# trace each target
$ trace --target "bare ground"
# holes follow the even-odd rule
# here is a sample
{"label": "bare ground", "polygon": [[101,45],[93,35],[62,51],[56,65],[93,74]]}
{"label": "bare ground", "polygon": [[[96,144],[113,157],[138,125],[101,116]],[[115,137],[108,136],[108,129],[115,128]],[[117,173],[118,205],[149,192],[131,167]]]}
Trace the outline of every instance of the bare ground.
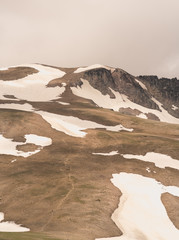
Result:
{"label": "bare ground", "polygon": [[[5,137],[22,140],[25,134],[35,134],[52,138],[53,144],[45,148],[39,153],[27,158],[17,157],[17,161],[11,165],[11,161],[15,157],[8,155],[0,155],[0,211],[5,212],[5,220],[12,220],[17,223],[21,223],[32,230],[32,235],[25,233],[15,235],[8,233],[0,233],[0,239],[8,240],[25,239],[31,240],[41,239],[82,240],[86,239],[93,240],[100,237],[109,237],[122,235],[120,231],[111,220],[110,216],[117,207],[121,193],[114,187],[110,181],[113,173],[125,172],[134,173],[153,178],[165,185],[174,185],[178,186],[178,171],[170,168],[163,169],[157,168],[154,164],[144,162],[137,160],[128,160],[119,155],[111,156],[100,156],[92,155],[93,152],[109,152],[113,150],[117,150],[121,153],[145,154],[150,151],[166,154],[177,159],[179,146],[178,138],[179,134],[179,125],[161,123],[150,120],[147,121],[131,116],[124,115],[108,110],[97,108],[89,101],[72,96],[68,106],[62,106],[54,102],[48,103],[33,103],[33,107],[50,112],[74,116],[93,121],[106,125],[115,125],[120,123],[129,128],[134,128],[134,132],[131,133],[123,131],[117,133],[104,130],[88,130],[88,135],[84,138],[79,138],[71,137],[54,129],[37,114],[20,111],[10,110],[0,110],[0,131]],[[169,194],[163,194],[162,200],[166,207],[169,217],[178,228],[179,218],[178,214],[175,210],[179,200]],[[66,92],[63,97],[64,102],[68,96],[68,92]],[[149,166],[152,172],[148,173],[145,168]],[[48,237],[49,234],[55,237]]]}

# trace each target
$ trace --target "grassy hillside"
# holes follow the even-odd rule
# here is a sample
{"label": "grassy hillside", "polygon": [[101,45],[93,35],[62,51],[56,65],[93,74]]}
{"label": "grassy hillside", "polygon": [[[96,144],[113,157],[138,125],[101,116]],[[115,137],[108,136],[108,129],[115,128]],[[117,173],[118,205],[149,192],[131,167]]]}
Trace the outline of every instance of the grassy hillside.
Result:
{"label": "grassy hillside", "polygon": [[[104,129],[95,129],[85,131],[88,133],[85,138],[72,137],[54,129],[38,114],[20,111],[0,109],[0,132],[7,138],[12,138],[16,141],[21,141],[25,134],[31,133],[51,138],[53,142],[52,145],[46,147],[40,152],[27,158],[10,156],[12,155],[0,155],[0,211],[5,212],[5,221],[14,221],[31,229],[31,233],[0,233],[0,240],[68,240],[82,240],[87,239],[92,240],[99,237],[108,237],[121,235],[120,231],[113,222],[110,217],[113,212],[117,207],[121,193],[110,181],[113,173],[125,172],[134,173],[153,178],[165,185],[178,185],[178,171],[170,168],[162,169],[156,167],[153,163],[149,163],[134,159],[126,159],[119,155],[127,153],[136,154],[144,154],[148,152],[156,152],[170,155],[172,157],[177,159],[179,146],[179,126],[150,120],[145,120],[138,118],[117,113],[112,111],[94,107],[89,101],[85,100],[79,103],[79,98],[71,102],[73,103],[67,106],[60,106],[56,103],[32,103],[33,107],[60,114],[71,115],[106,125],[113,125],[121,124],[126,127],[135,129],[133,132],[111,132]],[[162,200],[166,207],[169,216],[177,228],[179,226],[179,217],[174,210],[179,203],[179,199],[168,194],[164,194]],[[107,156],[93,155],[94,152],[101,152],[106,153],[114,150],[121,154],[114,156]],[[146,171],[146,167],[150,167],[151,171],[150,173]],[[16,162],[10,163],[15,157]]]}

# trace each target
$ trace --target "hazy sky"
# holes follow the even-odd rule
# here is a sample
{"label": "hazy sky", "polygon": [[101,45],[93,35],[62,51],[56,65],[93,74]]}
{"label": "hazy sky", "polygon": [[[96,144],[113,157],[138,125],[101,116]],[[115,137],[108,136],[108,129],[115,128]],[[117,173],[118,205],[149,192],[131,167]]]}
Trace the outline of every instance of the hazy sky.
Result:
{"label": "hazy sky", "polygon": [[79,66],[83,66],[98,63],[121,68],[134,75],[147,74],[156,74],[160,76],[175,77],[179,77],[179,0],[0,0],[0,66],[7,66],[25,63],[33,63],[37,62],[64,67]]}

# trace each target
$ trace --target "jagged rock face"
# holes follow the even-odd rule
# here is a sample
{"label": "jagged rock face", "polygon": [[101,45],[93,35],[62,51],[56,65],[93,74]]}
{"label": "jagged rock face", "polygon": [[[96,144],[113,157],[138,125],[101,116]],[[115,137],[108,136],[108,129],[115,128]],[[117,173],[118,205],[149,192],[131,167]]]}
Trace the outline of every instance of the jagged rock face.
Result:
{"label": "jagged rock face", "polygon": [[104,95],[108,94],[111,98],[116,98],[111,90],[111,89],[122,94],[124,94],[132,101],[136,103],[145,107],[159,110],[158,105],[154,102],[152,101],[150,93],[149,93],[144,89],[140,86],[138,82],[136,82],[135,77],[126,72],[121,69],[115,69],[112,73],[111,71],[104,68],[97,68],[99,69],[94,69],[82,72],[83,73],[74,73],[70,70],[63,78],[54,80],[47,85],[50,86],[58,86],[60,82],[67,81],[67,83],[70,87],[74,87],[81,86],[82,84],[81,78],[82,79],[88,80],[91,86],[98,90]]}
{"label": "jagged rock face", "polygon": [[[80,72],[76,72],[75,68],[67,69],[63,69],[67,73],[61,78],[52,81],[47,85],[51,87],[57,86],[61,86],[62,81],[63,82],[67,83],[67,87],[81,87],[83,83],[82,80],[87,80],[92,87],[100,92],[104,95],[109,95],[111,99],[116,99],[115,92],[125,95],[130,101],[146,108],[161,111],[159,106],[154,99],[158,100],[162,105],[169,113],[175,117],[179,118],[179,111],[178,107],[179,97],[179,82],[176,78],[172,79],[162,78],[160,79],[156,76],[142,76],[136,77],[119,68],[113,69],[102,67],[97,67],[99,68],[87,69]],[[123,113],[132,115],[136,115],[136,109],[124,109],[126,108],[118,110]],[[150,114],[146,113],[147,119],[153,119],[158,120],[158,117],[157,117],[151,113]]]}
{"label": "jagged rock face", "polygon": [[116,90],[126,95],[132,101],[136,103],[145,107],[159,110],[159,109],[155,102],[152,101],[151,96],[147,91],[140,86],[138,82],[136,82],[135,77],[120,69],[116,69],[113,74],[113,77],[116,84],[117,88]]}
{"label": "jagged rock face", "polygon": [[172,105],[179,107],[179,80],[176,78],[168,79],[170,78],[159,78],[156,76],[139,76],[138,78],[145,84],[148,90],[151,94],[153,96],[159,101],[162,103],[164,108],[171,114],[176,117],[179,117],[179,109],[172,109]]}
{"label": "jagged rock face", "polygon": [[158,107],[151,99],[150,93],[149,95],[147,91],[146,91],[135,81],[135,77],[120,69],[116,69],[111,73],[112,72],[106,69],[102,68],[100,69],[96,69],[84,72],[84,79],[88,80],[91,85],[95,88],[99,90],[103,95],[109,94],[111,98],[116,98],[110,89],[112,89],[117,92],[124,94],[132,101],[136,103],[149,108],[158,109]]}
{"label": "jagged rock face", "polygon": [[159,110],[158,105],[157,107],[156,103],[151,100],[151,95],[145,90],[135,81],[135,77],[124,71],[120,69],[116,69],[112,72],[109,70],[102,68],[98,68],[100,69],[95,69],[84,72],[83,78],[89,81],[89,82],[94,88],[98,90],[104,95],[109,94],[110,98],[115,98],[114,94],[112,93],[111,89],[122,94],[124,94],[132,101],[136,103],[145,107]]}
{"label": "jagged rock face", "polygon": [[99,90],[103,95],[109,94],[111,98],[116,98],[110,89],[110,88],[114,90],[115,90],[116,86],[115,82],[112,76],[111,71],[108,70],[103,68],[99,68],[101,69],[95,69],[84,72],[84,74],[83,78],[89,81],[89,82],[94,88]]}
{"label": "jagged rock face", "polygon": [[173,102],[176,103],[179,101],[179,82],[176,77],[171,79],[167,78],[160,78],[160,79],[156,76],[139,76],[139,78],[142,82],[146,84],[146,86],[150,88],[156,96],[157,98],[157,95],[163,97],[164,99],[168,99]]}

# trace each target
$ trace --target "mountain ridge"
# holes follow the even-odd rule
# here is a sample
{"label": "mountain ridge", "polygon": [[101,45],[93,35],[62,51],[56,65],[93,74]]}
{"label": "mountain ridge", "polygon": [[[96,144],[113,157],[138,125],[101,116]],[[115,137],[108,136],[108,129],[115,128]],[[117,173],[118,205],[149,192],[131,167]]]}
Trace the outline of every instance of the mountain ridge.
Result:
{"label": "mountain ridge", "polygon": [[[170,90],[167,102],[163,101],[159,91],[162,86],[158,87],[156,93],[143,79],[135,77],[120,69],[116,69],[98,65],[70,69],[45,66],[38,64],[29,64],[0,70],[0,74],[4,80],[0,79],[0,215],[6,220],[0,223],[0,239],[7,240],[45,240],[78,240],[113,239],[134,238],[138,240],[151,239],[178,240],[179,219],[177,210],[179,202],[178,169],[179,129],[178,118],[173,116],[165,109],[164,105],[172,108],[177,113],[177,103],[170,98]],[[20,231],[30,231],[28,232],[14,233],[11,226]],[[7,232],[1,232],[5,223]],[[8,221],[13,221],[10,226]]]}
{"label": "mountain ridge", "polygon": [[[115,69],[111,74],[111,71],[101,67],[101,68],[92,69],[92,70],[89,69],[80,73],[74,75],[73,69],[66,75],[62,78],[65,80],[67,79],[67,83],[70,87],[74,87],[81,86],[82,84],[81,78],[89,81],[89,82],[94,88],[98,90],[104,95],[108,94],[111,98],[115,98],[114,94],[111,92],[110,88],[121,93],[126,95],[130,100],[138,104],[148,108],[156,109],[160,111],[159,106],[152,99],[152,97],[156,98],[160,103],[160,101],[164,102],[163,106],[167,111],[169,111],[172,116],[179,118],[178,102],[179,98],[178,93],[179,83],[176,78],[171,79],[167,79],[168,83],[170,81],[168,84],[169,88],[164,91],[170,94],[165,95],[166,98],[165,101],[163,96],[161,96],[154,91],[152,91],[152,86],[156,86],[153,83],[151,84],[145,81],[146,77],[135,77],[132,75],[121,69]],[[50,82],[47,86],[58,86],[58,78]],[[166,79],[167,78],[160,78],[162,79],[157,78],[158,82]],[[176,97],[171,98],[173,91]],[[176,109],[173,109],[172,105],[176,106]],[[148,76],[148,80],[153,77]],[[169,89],[171,84],[172,91]],[[147,84],[148,90],[144,84]],[[140,85],[142,81],[143,86]],[[61,82],[62,80],[61,78],[59,81]],[[152,119],[158,119],[153,117]],[[175,86],[173,89],[173,84]],[[162,88],[158,90],[163,90]],[[160,86],[161,84],[156,85]]]}

